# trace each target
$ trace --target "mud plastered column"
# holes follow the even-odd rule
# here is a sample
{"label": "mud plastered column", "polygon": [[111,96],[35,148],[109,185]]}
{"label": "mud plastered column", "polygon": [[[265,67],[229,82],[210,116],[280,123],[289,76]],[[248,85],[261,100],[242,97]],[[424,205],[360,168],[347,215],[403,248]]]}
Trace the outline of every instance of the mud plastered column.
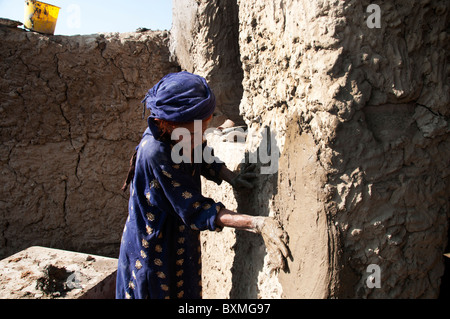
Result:
{"label": "mud plastered column", "polygon": [[[443,268],[442,255],[446,242],[449,203],[444,194],[448,192],[448,111],[448,69],[443,58],[448,47],[444,25],[449,13],[442,1],[431,1],[413,6],[408,2],[381,5],[381,28],[370,28],[367,23],[369,2],[295,1],[258,1],[250,3],[240,1],[240,45],[244,76],[244,94],[240,109],[249,126],[255,130],[268,125],[276,132],[281,154],[274,206],[278,217],[289,231],[293,255],[289,273],[281,273],[279,277],[285,297],[437,297]],[[369,265],[380,266],[382,287],[374,289],[367,284]],[[431,23],[435,26],[431,30],[425,27]],[[297,219],[299,227],[291,227]],[[312,276],[318,280],[306,280]]]}

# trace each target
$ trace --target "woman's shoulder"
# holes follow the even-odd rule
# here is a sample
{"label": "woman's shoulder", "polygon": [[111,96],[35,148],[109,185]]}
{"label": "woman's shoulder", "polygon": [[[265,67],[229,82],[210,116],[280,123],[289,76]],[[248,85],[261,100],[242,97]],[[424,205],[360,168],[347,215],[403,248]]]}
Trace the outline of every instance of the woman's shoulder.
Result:
{"label": "woman's shoulder", "polygon": [[158,139],[155,139],[153,135],[152,135],[146,131],[138,147],[138,156],[141,156],[147,162],[152,165],[153,164],[164,162],[171,161],[171,145],[166,141]]}

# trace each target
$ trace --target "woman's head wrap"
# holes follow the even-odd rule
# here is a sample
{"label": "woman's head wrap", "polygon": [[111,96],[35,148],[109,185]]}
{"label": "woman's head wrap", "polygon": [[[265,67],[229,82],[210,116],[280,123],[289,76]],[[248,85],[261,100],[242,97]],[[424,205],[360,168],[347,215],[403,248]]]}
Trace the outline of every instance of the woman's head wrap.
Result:
{"label": "woman's head wrap", "polygon": [[182,72],[169,74],[162,78],[160,82],[150,89],[142,102],[147,109],[150,109],[150,118],[155,118],[168,121],[179,122],[191,122],[195,120],[204,120],[208,118],[213,114],[216,104],[214,95],[204,78],[185,71]]}

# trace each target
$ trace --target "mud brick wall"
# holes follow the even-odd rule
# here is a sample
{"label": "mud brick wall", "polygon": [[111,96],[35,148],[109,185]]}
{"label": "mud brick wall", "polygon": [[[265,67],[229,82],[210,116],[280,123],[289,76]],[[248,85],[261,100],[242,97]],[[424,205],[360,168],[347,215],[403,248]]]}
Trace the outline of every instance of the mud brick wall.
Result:
{"label": "mud brick wall", "polygon": [[239,44],[238,40],[239,34],[238,5],[236,0],[221,0],[199,1],[173,0],[173,19],[170,44],[171,58],[176,61],[183,69],[200,75],[206,78],[216,95],[217,106],[212,123],[215,127],[222,124],[225,119],[231,119],[238,125],[245,124],[239,112],[239,106],[243,92],[242,83],[243,73],[240,61]]}
{"label": "mud brick wall", "polygon": [[[207,183],[210,195],[242,213],[274,216],[281,221],[289,235],[292,258],[289,262],[289,271],[269,274],[263,242],[256,236],[242,232],[228,232],[218,235],[203,234],[204,263],[211,268],[204,270],[205,297],[256,298],[260,297],[277,298],[402,298],[437,297],[444,269],[443,254],[448,241],[449,195],[449,114],[449,71],[447,55],[449,45],[447,29],[449,12],[445,1],[399,1],[395,4],[380,2],[380,28],[372,28],[367,24],[370,1],[327,1],[258,0],[254,1],[238,1],[239,49],[243,75],[240,113],[253,135],[269,126],[276,136],[275,147],[281,151],[276,174],[261,176],[259,184],[251,194],[234,194],[226,185],[219,187]],[[204,26],[203,33],[220,29],[220,21],[212,19],[208,13],[223,10],[222,2],[179,0],[198,21],[191,24]],[[211,141],[218,148],[228,148],[231,167],[243,158],[243,152],[218,141]],[[192,51],[178,58],[186,65],[205,59],[204,51]],[[379,270],[380,288],[372,288],[366,282],[374,266]],[[195,47],[216,48],[223,44],[199,37]],[[257,152],[260,140],[246,144],[247,151]],[[228,278],[225,282],[215,280],[222,277]]]}
{"label": "mud brick wall", "polygon": [[30,246],[37,245],[117,257],[122,229],[127,213],[127,194],[122,194],[120,189],[127,172],[130,158],[147,123],[141,119],[142,110],[140,102],[147,91],[164,75],[178,69],[169,61],[168,32],[156,32],[70,36],[46,36],[17,29],[2,27],[0,31],[1,46],[0,51],[0,167],[1,177],[0,200],[0,257],[5,257]]}
{"label": "mud brick wall", "polygon": [[[262,1],[240,1],[240,45],[244,76],[244,96],[240,108],[247,122],[255,129],[267,124],[277,131],[281,154],[278,174],[273,189],[274,211],[289,233],[293,257],[289,273],[280,273],[279,278],[285,297],[321,297],[404,298],[437,297],[444,268],[442,255],[447,244],[449,209],[449,121],[450,111],[448,51],[449,45],[447,30],[449,11],[445,1],[396,1],[395,5],[386,2],[380,3],[380,28],[369,28],[367,24],[369,1]],[[381,276],[380,288],[370,288],[367,283],[369,265],[379,266]]]}

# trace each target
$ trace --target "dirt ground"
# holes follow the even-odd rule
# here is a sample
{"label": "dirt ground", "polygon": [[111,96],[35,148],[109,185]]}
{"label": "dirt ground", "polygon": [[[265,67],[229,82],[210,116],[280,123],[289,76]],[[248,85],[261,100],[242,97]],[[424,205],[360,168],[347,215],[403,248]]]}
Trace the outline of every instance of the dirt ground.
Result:
{"label": "dirt ground", "polygon": [[76,253],[39,247],[33,247],[0,261],[0,299],[78,299],[92,293],[99,285],[103,286],[102,293],[114,295],[113,285],[105,285],[105,282],[110,282],[114,277],[117,264],[115,259]]}

